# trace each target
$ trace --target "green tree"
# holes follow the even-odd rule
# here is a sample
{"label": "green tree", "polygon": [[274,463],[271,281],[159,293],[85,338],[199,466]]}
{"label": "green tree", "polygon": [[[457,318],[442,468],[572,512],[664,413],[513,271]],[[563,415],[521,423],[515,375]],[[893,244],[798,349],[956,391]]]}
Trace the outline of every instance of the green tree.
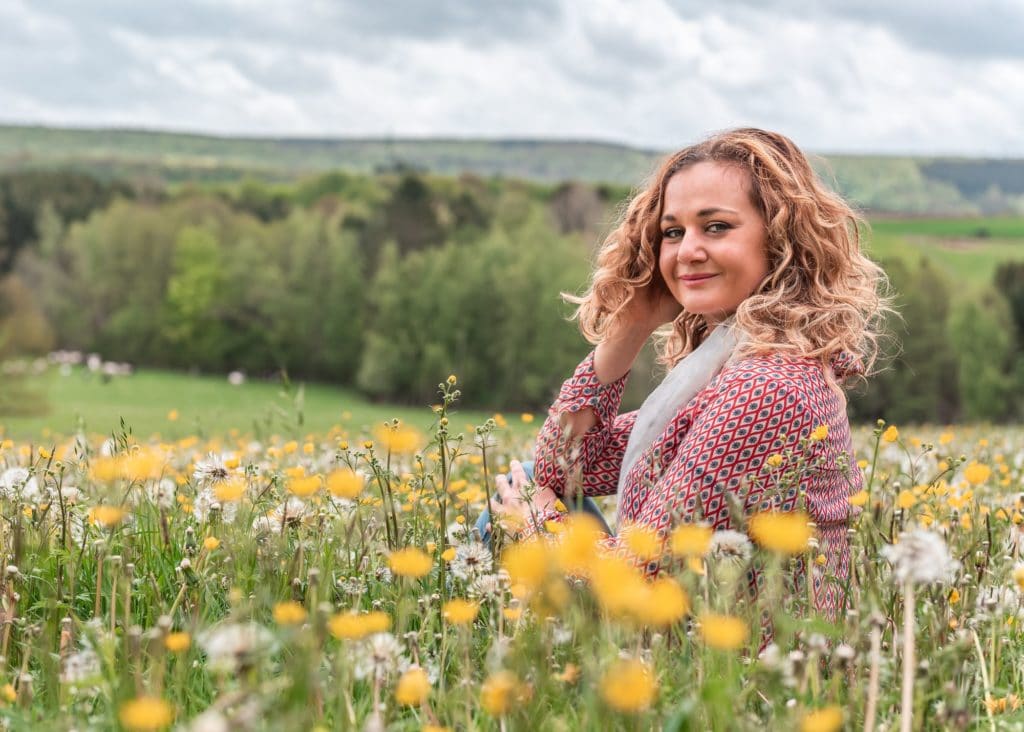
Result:
{"label": "green tree", "polygon": [[964,417],[975,420],[1004,420],[1016,414],[1017,391],[1012,370],[1014,361],[1015,341],[1011,315],[1005,299],[995,292],[987,292],[978,300],[963,300],[952,309],[949,326],[950,339],[956,351],[958,366],[958,382]]}
{"label": "green tree", "polygon": [[948,422],[954,420],[959,413],[960,401],[956,354],[949,340],[947,325],[952,295],[946,279],[925,258],[913,270],[897,259],[882,263],[897,294],[895,305],[900,317],[889,317],[885,325],[889,337],[883,341],[882,370],[869,380],[866,389],[855,391],[850,401],[850,411],[853,418],[870,421],[880,417],[897,422]]}
{"label": "green tree", "polygon": [[163,333],[180,366],[198,366],[220,361],[220,320],[215,317],[214,309],[223,281],[223,269],[221,248],[214,234],[203,228],[188,226],[179,231],[174,248],[172,274],[166,285]]}

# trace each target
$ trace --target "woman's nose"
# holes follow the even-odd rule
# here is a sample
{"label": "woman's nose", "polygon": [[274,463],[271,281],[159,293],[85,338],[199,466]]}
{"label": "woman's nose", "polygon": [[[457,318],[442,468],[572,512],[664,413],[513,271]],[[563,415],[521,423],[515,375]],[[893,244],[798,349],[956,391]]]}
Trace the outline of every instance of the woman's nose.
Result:
{"label": "woman's nose", "polygon": [[677,249],[677,261],[681,262],[700,261],[704,261],[707,257],[707,253],[700,239],[699,235],[686,233],[681,241]]}

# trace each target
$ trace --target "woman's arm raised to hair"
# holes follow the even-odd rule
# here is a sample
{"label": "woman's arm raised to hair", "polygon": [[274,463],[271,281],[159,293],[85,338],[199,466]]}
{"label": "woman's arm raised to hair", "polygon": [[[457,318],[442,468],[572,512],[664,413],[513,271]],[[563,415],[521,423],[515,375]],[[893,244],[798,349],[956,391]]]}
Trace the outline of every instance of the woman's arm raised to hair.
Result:
{"label": "woman's arm raised to hair", "polygon": [[587,495],[606,495],[616,492],[623,457],[636,417],[636,412],[617,415],[627,374],[648,339],[659,326],[674,319],[681,309],[658,276],[642,289],[634,291],[611,330],[564,384],[538,437],[535,454],[535,473],[539,484],[548,486],[564,497],[569,477],[578,474],[583,493]]}
{"label": "woman's arm raised to hair", "polygon": [[[610,385],[627,375],[640,352],[651,334],[644,329],[632,328],[613,336],[599,344],[594,350],[593,367],[598,380],[602,386]],[[570,430],[573,435],[584,435],[597,424],[598,416],[592,408],[586,407],[576,412],[562,412],[561,421],[563,428]]]}

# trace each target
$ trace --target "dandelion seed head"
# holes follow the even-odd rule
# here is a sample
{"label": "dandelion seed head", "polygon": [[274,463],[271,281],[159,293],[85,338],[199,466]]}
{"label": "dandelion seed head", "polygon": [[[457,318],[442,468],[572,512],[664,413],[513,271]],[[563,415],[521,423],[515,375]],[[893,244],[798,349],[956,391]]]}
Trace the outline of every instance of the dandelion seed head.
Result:
{"label": "dandelion seed head", "polygon": [[893,576],[900,585],[909,582],[915,584],[928,584],[951,581],[959,568],[959,563],[951,557],[946,543],[940,535],[927,529],[914,529],[901,534],[897,543],[882,548],[882,556],[893,566]]}

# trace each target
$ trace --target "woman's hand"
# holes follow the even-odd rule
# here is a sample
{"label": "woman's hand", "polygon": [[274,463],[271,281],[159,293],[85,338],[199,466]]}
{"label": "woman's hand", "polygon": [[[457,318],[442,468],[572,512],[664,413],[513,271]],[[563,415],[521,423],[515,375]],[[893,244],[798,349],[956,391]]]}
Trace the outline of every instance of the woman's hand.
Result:
{"label": "woman's hand", "polygon": [[[655,272],[650,283],[644,287],[635,289],[632,298],[624,307],[614,327],[596,347],[594,362],[595,371],[601,384],[608,384],[622,377],[630,368],[653,332],[662,324],[673,321],[682,311],[682,307],[667,288],[659,272]],[[592,409],[586,408],[568,417],[569,424],[574,434],[583,434],[596,424],[596,416]]]}
{"label": "woman's hand", "polygon": [[492,514],[508,520],[510,524],[517,528],[524,526],[530,522],[534,516],[538,516],[555,507],[558,497],[551,488],[539,486],[530,482],[521,463],[514,459],[510,463],[510,476],[498,475],[496,479],[497,491],[501,502],[493,502],[491,506]]}
{"label": "woman's hand", "polygon": [[653,274],[651,281],[644,287],[635,289],[632,298],[623,311],[623,326],[635,328],[651,333],[663,324],[671,322],[682,312],[682,306],[668,289],[660,272],[656,270]]}

